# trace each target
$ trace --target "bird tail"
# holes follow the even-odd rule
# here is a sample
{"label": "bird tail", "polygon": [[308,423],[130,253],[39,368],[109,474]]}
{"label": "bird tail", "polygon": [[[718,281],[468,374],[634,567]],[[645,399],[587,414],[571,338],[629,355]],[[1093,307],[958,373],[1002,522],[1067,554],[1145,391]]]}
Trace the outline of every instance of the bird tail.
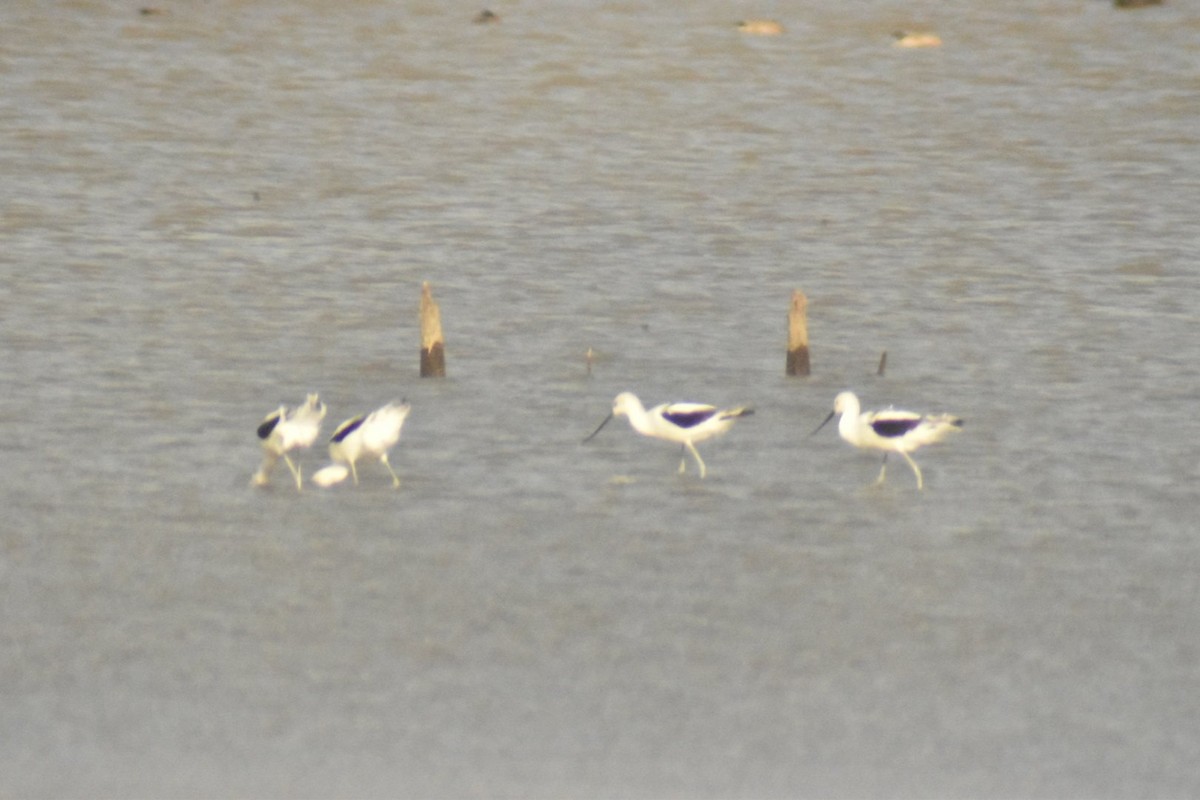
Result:
{"label": "bird tail", "polygon": [[935,427],[940,435],[944,435],[962,429],[963,425],[963,419],[949,414],[941,414],[927,418]]}
{"label": "bird tail", "polygon": [[753,408],[748,406],[727,410],[721,413],[721,417],[724,419],[730,419],[753,415],[755,412]]}

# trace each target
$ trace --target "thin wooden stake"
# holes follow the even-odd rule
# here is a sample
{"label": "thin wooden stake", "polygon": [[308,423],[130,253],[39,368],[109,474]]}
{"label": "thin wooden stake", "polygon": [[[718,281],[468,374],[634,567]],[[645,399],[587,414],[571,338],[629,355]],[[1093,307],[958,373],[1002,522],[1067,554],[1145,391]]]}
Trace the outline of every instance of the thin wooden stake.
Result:
{"label": "thin wooden stake", "polygon": [[887,363],[887,351],[885,350],[882,354],[879,363],[877,371],[877,376],[884,377]]}
{"label": "thin wooden stake", "polygon": [[445,377],[446,371],[445,365],[444,344],[439,307],[433,299],[429,281],[424,281],[422,288],[422,294],[420,302],[420,323],[422,342],[420,357],[420,377]]}
{"label": "thin wooden stake", "polygon": [[806,314],[807,300],[804,294],[799,290],[795,290],[792,295],[790,309],[788,317],[788,343],[786,369],[786,374],[790,376],[806,376],[810,374],[810,362]]}

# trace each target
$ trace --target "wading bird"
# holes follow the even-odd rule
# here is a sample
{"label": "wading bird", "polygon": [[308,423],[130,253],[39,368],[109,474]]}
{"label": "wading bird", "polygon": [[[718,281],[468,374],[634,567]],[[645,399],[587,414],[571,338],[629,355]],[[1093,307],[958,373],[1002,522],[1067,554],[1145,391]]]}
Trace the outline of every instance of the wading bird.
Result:
{"label": "wading bird", "polygon": [[[736,419],[753,413],[753,409],[746,407],[724,410],[708,405],[689,403],[675,403],[658,405],[647,411],[637,396],[629,392],[623,392],[615,398],[612,411],[592,434],[582,441],[586,442],[595,437],[614,416],[626,416],[634,430],[643,435],[680,444],[693,455],[699,468],[702,480],[706,474],[705,464],[696,449],[695,444],[725,433],[733,424]],[[682,475],[686,469],[686,456],[681,459],[679,471]]]}
{"label": "wading bird", "polygon": [[860,401],[854,393],[847,391],[836,395],[833,410],[810,436],[823,428],[836,414],[841,414],[838,429],[841,438],[858,448],[883,450],[884,454],[882,467],[876,482],[877,486],[885,480],[887,454],[895,451],[905,458],[916,476],[918,489],[923,489],[923,476],[918,466],[908,454],[925,445],[936,443],[948,434],[961,428],[963,421],[949,414],[927,415],[895,409],[861,412]]}
{"label": "wading bird", "polygon": [[279,458],[283,457],[295,480],[299,491],[302,487],[301,470],[294,464],[288,454],[293,450],[309,448],[318,436],[322,421],[326,413],[326,406],[320,402],[318,393],[310,393],[304,404],[292,409],[282,406],[267,415],[256,431],[264,451],[263,461],[252,479],[252,485],[263,486],[269,484],[270,474]]}
{"label": "wading bird", "polygon": [[359,415],[343,422],[335,431],[330,441],[329,452],[334,464],[319,470],[313,477],[314,482],[323,487],[331,486],[345,479],[348,473],[353,476],[354,484],[358,483],[356,462],[364,457],[378,458],[391,475],[394,487],[400,486],[400,480],[389,463],[388,453],[399,441],[402,427],[412,408],[408,403],[402,401],[398,404],[391,402],[367,415]]}

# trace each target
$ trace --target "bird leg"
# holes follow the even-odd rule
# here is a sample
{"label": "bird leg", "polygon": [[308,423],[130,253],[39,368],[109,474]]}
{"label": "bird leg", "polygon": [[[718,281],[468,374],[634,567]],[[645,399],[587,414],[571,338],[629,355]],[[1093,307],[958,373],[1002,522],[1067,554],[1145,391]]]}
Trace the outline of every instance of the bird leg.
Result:
{"label": "bird leg", "polygon": [[686,446],[681,446],[681,460],[678,472],[681,475],[685,474],[686,470]]}
{"label": "bird leg", "polygon": [[886,463],[888,454],[889,453],[885,452],[883,458],[881,470],[877,479],[874,485],[880,485],[884,482],[886,471]]}
{"label": "bird leg", "polygon": [[692,453],[700,469],[700,477],[701,479],[705,478],[706,472],[706,467],[698,452],[692,443],[689,441],[685,443],[685,447]]}
{"label": "bird leg", "polygon": [[900,451],[902,456],[904,457],[916,475],[917,481],[917,486],[918,490],[923,489],[923,480],[921,471],[913,459],[904,451]]}
{"label": "bird leg", "polygon": [[350,461],[350,469],[353,479],[355,485],[358,485],[358,480],[356,468],[354,461]]}
{"label": "bird leg", "polygon": [[400,486],[400,480],[390,465],[387,454],[385,452],[380,459],[382,463],[392,476],[394,489]]}
{"label": "bird leg", "polygon": [[283,456],[287,465],[295,478],[298,492],[302,490],[302,475],[300,470],[292,461],[286,453]]}

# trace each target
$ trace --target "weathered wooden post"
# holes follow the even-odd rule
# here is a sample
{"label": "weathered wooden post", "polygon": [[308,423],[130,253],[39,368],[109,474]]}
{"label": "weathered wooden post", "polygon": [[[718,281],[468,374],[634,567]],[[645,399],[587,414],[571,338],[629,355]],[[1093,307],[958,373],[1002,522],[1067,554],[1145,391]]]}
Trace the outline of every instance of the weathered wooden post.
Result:
{"label": "weathered wooden post", "polygon": [[806,314],[807,299],[800,290],[795,290],[792,295],[790,309],[788,317],[788,337],[786,375],[791,376],[806,376],[810,374],[810,362]]}
{"label": "weathered wooden post", "polygon": [[429,281],[424,281],[422,288],[422,294],[420,302],[420,323],[422,342],[420,357],[420,377],[445,377],[445,366],[444,343],[440,317],[440,309],[433,299]]}

